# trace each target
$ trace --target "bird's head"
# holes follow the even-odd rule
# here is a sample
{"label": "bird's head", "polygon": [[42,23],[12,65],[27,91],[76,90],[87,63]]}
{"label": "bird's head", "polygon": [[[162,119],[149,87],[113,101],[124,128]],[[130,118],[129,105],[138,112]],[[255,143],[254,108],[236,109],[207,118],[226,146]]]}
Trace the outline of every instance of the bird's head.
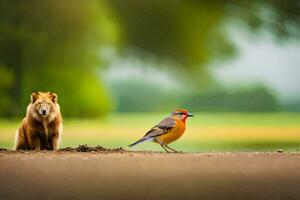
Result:
{"label": "bird's head", "polygon": [[187,110],[183,109],[179,109],[175,111],[170,115],[176,117],[180,119],[184,122],[185,122],[188,117],[193,117],[194,115]]}

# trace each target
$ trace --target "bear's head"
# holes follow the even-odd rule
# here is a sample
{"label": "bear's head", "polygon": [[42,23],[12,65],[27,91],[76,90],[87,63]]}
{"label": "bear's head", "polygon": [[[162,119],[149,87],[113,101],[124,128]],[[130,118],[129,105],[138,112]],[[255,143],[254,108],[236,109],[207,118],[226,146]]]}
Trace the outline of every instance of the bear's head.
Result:
{"label": "bear's head", "polygon": [[57,111],[58,107],[57,100],[57,94],[52,92],[33,92],[31,95],[31,108],[34,113],[35,118],[46,118],[52,115],[53,118],[55,116],[53,116]]}

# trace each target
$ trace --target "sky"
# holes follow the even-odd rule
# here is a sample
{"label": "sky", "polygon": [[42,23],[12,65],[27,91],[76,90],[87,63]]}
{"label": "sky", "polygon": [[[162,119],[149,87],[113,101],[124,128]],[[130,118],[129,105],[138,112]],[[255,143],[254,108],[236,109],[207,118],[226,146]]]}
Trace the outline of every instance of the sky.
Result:
{"label": "sky", "polygon": [[228,62],[216,63],[212,71],[215,78],[220,82],[228,86],[240,84],[241,85],[245,85],[255,83],[261,83],[271,89],[283,102],[292,101],[300,98],[300,42],[295,40],[290,39],[286,41],[278,41],[270,35],[266,33],[261,33],[257,35],[250,34],[236,29],[233,33],[234,41],[239,51],[239,55],[235,58]]}

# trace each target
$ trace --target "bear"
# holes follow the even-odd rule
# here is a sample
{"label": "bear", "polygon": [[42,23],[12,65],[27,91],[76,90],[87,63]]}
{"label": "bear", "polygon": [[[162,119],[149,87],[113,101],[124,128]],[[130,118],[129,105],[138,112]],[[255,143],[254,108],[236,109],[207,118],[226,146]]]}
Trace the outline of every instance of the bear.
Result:
{"label": "bear", "polygon": [[58,150],[63,126],[62,121],[62,117],[60,111],[60,107],[57,101],[58,97],[56,93],[50,92],[33,92],[31,95],[31,100],[28,106],[27,105],[26,115],[17,131],[15,141],[15,150]]}

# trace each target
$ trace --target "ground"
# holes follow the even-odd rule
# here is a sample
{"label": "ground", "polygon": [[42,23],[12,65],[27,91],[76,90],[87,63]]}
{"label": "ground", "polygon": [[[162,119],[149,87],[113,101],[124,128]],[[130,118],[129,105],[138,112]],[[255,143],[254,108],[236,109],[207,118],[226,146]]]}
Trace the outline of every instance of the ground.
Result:
{"label": "ground", "polygon": [[[195,113],[195,117],[188,120],[186,133],[177,141],[170,145],[176,149],[186,153],[174,154],[161,153],[162,149],[157,143],[144,143],[130,149],[126,146],[142,137],[148,129],[165,117],[168,113],[153,114],[143,113],[141,114],[118,114],[110,116],[105,119],[96,119],[90,120],[78,119],[74,120],[64,119],[64,129],[62,137],[61,151],[55,152],[16,152],[2,148],[12,149],[15,132],[21,120],[8,121],[0,120],[0,198],[5,200],[24,199],[102,199],[128,199],[132,200],[163,199],[171,200],[178,199],[256,199],[300,199],[300,113]],[[123,147],[109,150],[99,146],[91,148],[86,145],[101,145],[112,148]],[[154,150],[154,152],[140,150]],[[69,146],[78,148],[65,148]]]}
{"label": "ground", "polygon": [[170,154],[159,152],[134,152],[121,149],[109,150],[99,147],[91,149],[85,146],[81,146],[76,149],[69,148],[56,152],[17,152],[4,150],[0,151],[0,199],[131,199],[263,199],[300,199],[300,154],[280,152],[264,153],[249,152],[231,153],[227,152],[219,153],[214,152],[206,153],[174,153]]}

